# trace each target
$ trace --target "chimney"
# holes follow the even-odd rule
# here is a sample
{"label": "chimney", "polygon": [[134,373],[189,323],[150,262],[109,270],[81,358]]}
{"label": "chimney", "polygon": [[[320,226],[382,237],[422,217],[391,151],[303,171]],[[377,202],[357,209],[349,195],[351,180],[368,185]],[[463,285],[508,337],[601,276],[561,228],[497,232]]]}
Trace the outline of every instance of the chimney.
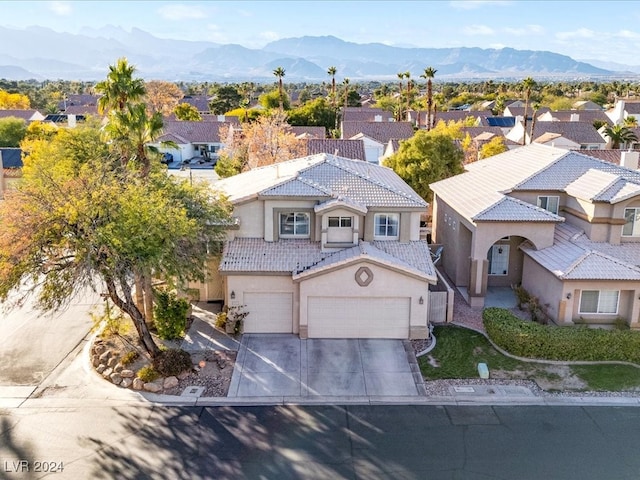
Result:
{"label": "chimney", "polygon": [[580,117],[578,113],[572,113],[570,116],[570,121],[573,122],[578,122],[580,121],[579,118]]}
{"label": "chimney", "polygon": [[76,115],[74,114],[69,114],[67,115],[68,127],[70,128],[74,128],[77,126],[77,122]]}
{"label": "chimney", "polygon": [[628,150],[630,151],[625,151],[621,152],[621,156],[620,165],[623,167],[633,170],[638,170],[640,153],[639,151],[634,151]]}
{"label": "chimney", "polygon": [[376,122],[382,122],[382,116],[380,115],[375,115],[374,120]]}

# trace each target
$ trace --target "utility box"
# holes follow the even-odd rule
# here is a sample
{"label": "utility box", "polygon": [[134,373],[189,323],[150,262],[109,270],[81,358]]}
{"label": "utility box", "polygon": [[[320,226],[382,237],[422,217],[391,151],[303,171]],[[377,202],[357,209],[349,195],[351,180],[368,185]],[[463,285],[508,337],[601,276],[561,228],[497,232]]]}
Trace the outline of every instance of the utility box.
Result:
{"label": "utility box", "polygon": [[486,363],[479,363],[477,369],[478,367],[478,372],[481,379],[488,379],[489,377],[489,371],[488,367]]}

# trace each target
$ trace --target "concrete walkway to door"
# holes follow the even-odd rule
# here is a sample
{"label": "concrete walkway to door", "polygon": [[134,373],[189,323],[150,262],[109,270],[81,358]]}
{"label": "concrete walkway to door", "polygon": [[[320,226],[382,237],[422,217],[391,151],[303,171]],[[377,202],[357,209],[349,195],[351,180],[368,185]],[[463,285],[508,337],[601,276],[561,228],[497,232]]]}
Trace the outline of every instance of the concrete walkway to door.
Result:
{"label": "concrete walkway to door", "polygon": [[289,334],[245,334],[242,339],[227,397],[283,397],[285,401],[294,402],[298,399],[325,401],[331,399],[335,401],[365,399],[372,397],[414,397],[426,394],[423,383],[410,342],[399,340],[367,339],[315,339],[301,340],[298,336]]}

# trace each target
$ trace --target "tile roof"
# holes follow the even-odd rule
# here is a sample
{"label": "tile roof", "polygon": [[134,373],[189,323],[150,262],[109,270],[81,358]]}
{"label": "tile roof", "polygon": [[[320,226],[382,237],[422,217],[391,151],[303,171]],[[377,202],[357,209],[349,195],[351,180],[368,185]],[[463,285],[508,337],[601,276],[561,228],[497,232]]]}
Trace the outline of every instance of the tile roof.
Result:
{"label": "tile roof", "polygon": [[559,158],[567,154],[567,150],[534,144],[524,147],[520,147],[486,159],[471,163],[466,166],[467,172],[431,184],[430,188],[443,200],[470,221],[476,216],[500,202],[508,191],[551,164]]}
{"label": "tile roof", "polygon": [[627,243],[615,245],[590,241],[584,232],[569,224],[556,225],[554,245],[537,251],[529,242],[525,242],[520,248],[531,258],[560,279],[571,280],[640,280],[640,244],[634,243]]}
{"label": "tile roof", "polygon": [[394,120],[393,113],[379,108],[370,108],[348,107],[343,111],[343,121],[371,122],[376,121],[376,116],[380,116],[382,121],[387,122]]}
{"label": "tile roof", "polygon": [[536,122],[532,138],[534,140],[546,133],[555,133],[560,134],[566,138],[580,144],[600,144],[605,145],[606,141],[598,132],[592,124],[588,122],[555,121],[553,122]]}
{"label": "tile roof", "polygon": [[209,112],[209,98],[205,95],[192,95],[194,96],[187,95],[180,100],[180,103],[186,103],[193,106],[200,112]]}
{"label": "tile roof", "polygon": [[63,112],[68,115],[70,114],[79,115],[86,115],[99,116],[98,107],[93,105],[69,105]]}
{"label": "tile roof", "polygon": [[347,139],[351,139],[358,134],[362,134],[385,145],[391,138],[404,139],[411,138],[414,134],[413,124],[409,122],[342,122],[342,138]]}
{"label": "tile roof", "polygon": [[[613,123],[603,110],[562,110],[558,111],[550,111],[546,113],[551,115],[554,120],[552,121],[560,121],[567,122],[571,121],[572,116],[576,115],[578,119],[577,121],[592,124],[596,120],[604,121],[607,125],[612,125]],[[544,121],[539,115],[536,121]]]}
{"label": "tile roof", "polygon": [[225,124],[222,122],[184,121],[179,121],[165,120],[163,129],[164,133],[158,140],[160,142],[167,140],[169,136],[185,139],[189,143],[220,143],[220,126]]}
{"label": "tile roof", "polygon": [[342,198],[367,206],[379,206],[421,208],[427,207],[427,203],[414,191],[392,170],[386,167],[327,154],[318,154],[251,170],[217,182],[215,186],[226,193],[232,202],[239,202],[250,198],[276,196],[316,196],[320,193],[327,198]]}
{"label": "tile roof", "polygon": [[630,115],[640,115],[640,102],[630,102],[626,100],[625,101],[625,106],[624,110]]}
{"label": "tile roof", "polygon": [[524,221],[529,222],[562,222],[563,218],[537,206],[508,196],[504,196],[499,200],[488,208],[473,217],[473,221],[511,221],[520,222]]}
{"label": "tile roof", "polygon": [[22,109],[0,109],[0,118],[13,117],[19,118],[28,121],[36,114],[39,113],[37,110],[31,109],[26,110]]}
{"label": "tile roof", "polygon": [[[453,121],[463,121],[470,117],[476,119],[491,116],[492,112],[489,110],[483,110],[479,111],[439,111],[435,113],[436,122],[439,122],[441,120],[446,122]],[[421,110],[421,125],[426,125],[426,111],[422,112]],[[433,113],[432,116],[433,119]]]}
{"label": "tile roof", "polygon": [[[505,108],[505,112],[509,112],[513,117],[519,116],[524,117],[525,111],[525,107],[513,106],[510,105]],[[547,107],[542,107],[536,110],[535,111],[532,107],[530,103],[527,109],[527,113],[528,121],[532,119],[534,112],[536,113],[536,116],[540,115],[551,110]]]}
{"label": "tile roof", "polygon": [[321,213],[330,209],[340,207],[344,207],[353,210],[357,211],[363,214],[366,214],[367,210],[366,206],[342,197],[337,197],[339,198],[334,198],[319,204],[314,207],[314,211],[317,213]]}
{"label": "tile roof", "polygon": [[313,155],[321,153],[328,153],[347,158],[365,161],[366,159],[365,154],[364,141],[360,140],[332,139],[308,139],[306,142],[306,151],[307,155]]}
{"label": "tile roof", "polygon": [[326,138],[326,128],[322,126],[288,126],[287,129],[297,137],[304,138],[311,138],[322,139]]}
{"label": "tile roof", "polygon": [[614,149],[602,149],[592,150],[586,149],[580,151],[581,154],[589,156],[615,164],[620,165],[621,155],[624,150]]}
{"label": "tile roof", "polygon": [[254,272],[261,272],[277,274],[290,274],[297,278],[362,259],[367,259],[399,269],[434,282],[436,275],[427,242],[418,241],[402,243],[393,241],[383,242],[362,242],[357,246],[335,251],[322,251],[320,242],[305,240],[281,239],[277,242],[269,242],[256,238],[237,238],[225,244],[219,271],[224,274]]}

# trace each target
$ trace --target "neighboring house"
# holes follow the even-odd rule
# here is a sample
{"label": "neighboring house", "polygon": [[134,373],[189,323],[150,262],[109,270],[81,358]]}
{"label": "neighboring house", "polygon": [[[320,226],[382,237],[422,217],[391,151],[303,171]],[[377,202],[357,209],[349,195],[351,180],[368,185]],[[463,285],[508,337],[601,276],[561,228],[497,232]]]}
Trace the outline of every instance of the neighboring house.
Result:
{"label": "neighboring house", "polygon": [[195,107],[200,114],[206,114],[210,113],[209,103],[211,98],[205,95],[185,95],[178,103],[186,103]]}
{"label": "neighboring house", "polygon": [[[217,161],[219,149],[223,146],[220,137],[220,128],[227,123],[221,122],[187,121],[180,121],[164,120],[163,135],[158,138],[152,145],[156,146],[162,151],[172,154],[174,161],[182,162],[197,158],[206,161]],[[162,147],[161,142],[173,141],[177,146],[177,148]]]}
{"label": "neighboring house", "polygon": [[[66,113],[70,107],[97,107],[99,100],[102,95],[86,94],[68,94],[65,99],[64,99],[58,103],[58,110],[61,112]],[[83,112],[68,112],[71,113],[85,113]]]}
{"label": "neighboring house", "polygon": [[438,281],[427,243],[419,240],[420,218],[428,204],[389,168],[327,154],[319,154],[255,169],[217,182],[213,186],[227,195],[233,206],[236,229],[229,229],[219,266],[225,303],[230,307],[243,305],[248,314],[244,322],[245,333],[297,333],[302,338],[428,338],[429,287]]}
{"label": "neighboring house", "polygon": [[476,127],[462,127],[461,130],[463,138],[468,134],[478,149],[495,138],[496,137],[502,138],[505,145],[510,149],[520,146],[506,137],[502,128],[498,127],[492,127],[478,126]]}
{"label": "neighboring house", "polygon": [[298,138],[317,139],[322,139],[326,138],[326,128],[323,126],[288,126],[287,130],[292,133]]}
{"label": "neighboring house", "polygon": [[429,185],[434,192],[433,211],[433,233],[435,242],[445,246],[441,264],[449,277],[465,294],[473,307],[483,307],[488,286],[506,287],[520,284],[536,298],[556,323],[568,325],[578,323],[612,324],[621,317],[633,328],[640,328],[640,171],[615,165],[575,151],[532,144],[468,165],[467,172]]}
{"label": "neighboring house", "polygon": [[395,121],[393,113],[379,108],[367,107],[362,108],[360,107],[347,107],[343,109],[342,117],[342,121],[372,122],[378,121],[387,122],[391,122]]}
{"label": "neighboring house", "polygon": [[580,152],[585,154],[613,164],[622,166],[634,170],[638,170],[638,162],[640,154],[637,150],[632,151],[628,151],[617,149],[607,149],[603,150],[587,150]]}
{"label": "neighboring house", "polygon": [[364,143],[362,140],[325,139],[312,139],[306,139],[306,155],[313,155],[323,153],[332,154],[338,156],[356,160],[366,161]]}
{"label": "neighboring house", "polygon": [[640,123],[640,102],[632,102],[624,100],[618,100],[612,109],[608,110],[606,114],[611,120],[613,124],[622,124],[627,117],[632,116],[636,118]]}
{"label": "neighboring house", "polygon": [[555,121],[568,122],[581,122],[593,125],[594,121],[601,121],[608,125],[612,125],[612,122],[605,112],[601,110],[573,110],[551,111],[544,112],[536,117],[537,122]]}
{"label": "neighboring house", "polygon": [[[524,105],[522,106],[514,106],[513,104],[506,107],[503,113],[504,116],[508,116],[517,117],[524,119],[525,109]],[[527,123],[529,124],[533,117],[534,113],[538,116],[551,110],[547,107],[542,107],[536,110],[535,110],[530,102],[528,108],[526,108],[527,114]]]}
{"label": "neighboring house", "polygon": [[86,119],[84,115],[66,114],[49,114],[41,121],[53,124],[57,126],[64,127],[75,128],[78,123],[82,123]]}
{"label": "neighboring house", "polygon": [[0,109],[0,118],[14,117],[22,119],[28,122],[37,121],[41,121],[45,119],[45,115],[41,114],[38,110],[30,109],[23,110],[19,109]]}
{"label": "neighboring house", "polygon": [[[534,142],[562,148],[591,150],[589,149],[605,149],[607,142],[598,132],[592,124],[584,122],[568,121],[570,122],[555,121],[550,122],[535,122],[533,134],[534,135],[530,136],[530,127],[531,123],[527,125],[526,139],[524,143],[528,144]],[[522,123],[516,123],[515,127],[505,136],[510,140],[522,144],[523,135],[525,137],[524,127]]]}
{"label": "neighboring house", "polygon": [[576,101],[572,106],[574,109],[584,111],[603,111],[602,107],[596,103],[592,101]]}
{"label": "neighboring house", "polygon": [[392,139],[404,139],[411,138],[414,134],[414,130],[411,122],[377,122],[341,122],[341,138],[345,139],[360,140],[364,141],[366,158],[368,162],[378,164],[388,143]]}
{"label": "neighboring house", "polygon": [[398,151],[400,146],[400,140],[398,139],[390,139],[386,146],[382,156],[380,158],[380,164],[384,163],[384,159],[385,160],[390,157]]}
{"label": "neighboring house", "polygon": [[502,131],[504,135],[508,134],[513,128],[516,124],[516,118],[509,116],[485,116],[481,118],[481,122],[480,126],[499,127]]}
{"label": "neighboring house", "polygon": [[1,200],[9,187],[21,177],[21,170],[23,165],[22,158],[22,151],[18,148],[0,147],[0,198]]}

